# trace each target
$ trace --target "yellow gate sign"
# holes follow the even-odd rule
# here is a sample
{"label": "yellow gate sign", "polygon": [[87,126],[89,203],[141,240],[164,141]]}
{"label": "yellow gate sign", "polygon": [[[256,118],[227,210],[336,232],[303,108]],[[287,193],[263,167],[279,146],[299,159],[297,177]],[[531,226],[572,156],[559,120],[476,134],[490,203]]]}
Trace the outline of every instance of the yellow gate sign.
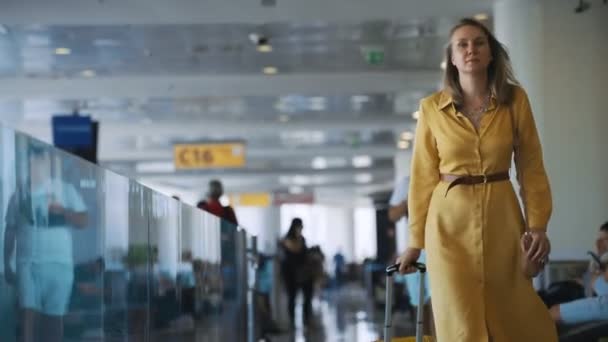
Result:
{"label": "yellow gate sign", "polygon": [[245,145],[241,142],[235,142],[233,143],[212,143],[190,144],[178,144],[174,145],[174,162],[176,170],[195,169],[224,168],[239,168],[245,166]]}
{"label": "yellow gate sign", "polygon": [[271,195],[268,193],[241,193],[239,194],[235,194],[229,195],[230,204],[234,206],[262,207],[266,207],[270,206],[271,202]]}

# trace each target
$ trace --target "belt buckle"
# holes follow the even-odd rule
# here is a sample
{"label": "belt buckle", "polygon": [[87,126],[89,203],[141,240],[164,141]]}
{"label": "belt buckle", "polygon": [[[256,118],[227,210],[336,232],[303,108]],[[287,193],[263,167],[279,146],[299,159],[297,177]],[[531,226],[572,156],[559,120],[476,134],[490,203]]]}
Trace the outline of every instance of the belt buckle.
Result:
{"label": "belt buckle", "polygon": [[482,175],[483,177],[483,184],[487,184],[488,178],[487,179],[487,175],[484,174]]}

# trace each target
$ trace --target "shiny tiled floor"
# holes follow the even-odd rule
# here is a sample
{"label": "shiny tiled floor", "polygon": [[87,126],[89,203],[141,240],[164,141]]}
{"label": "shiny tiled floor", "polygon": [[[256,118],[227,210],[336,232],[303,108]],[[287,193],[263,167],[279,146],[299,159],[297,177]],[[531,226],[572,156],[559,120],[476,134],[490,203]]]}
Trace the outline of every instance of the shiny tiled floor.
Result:
{"label": "shiny tiled floor", "polygon": [[[380,339],[384,314],[381,308],[374,308],[373,304],[363,289],[354,285],[347,285],[341,289],[324,293],[322,299],[318,298],[314,303],[316,322],[313,328],[307,329],[298,324],[293,332],[268,338],[273,342],[308,342],[312,341],[353,342],[368,342]],[[401,313],[395,313],[394,329],[397,336],[407,336],[413,334],[413,325],[409,316]]]}
{"label": "shiny tiled floor", "polygon": [[[260,341],[277,342],[370,342],[380,339],[384,314],[382,308],[378,307],[374,308],[373,304],[364,289],[356,285],[350,284],[338,290],[327,291],[318,296],[313,303],[315,315],[313,326],[308,328],[303,327],[301,323],[301,308],[297,308],[296,327],[292,332],[287,329],[287,322],[281,322],[284,333],[275,335],[271,335]],[[190,342],[207,341],[216,341],[215,337],[219,336],[220,332],[197,325],[196,332],[183,335],[163,335],[152,339],[157,341],[165,340]],[[408,314],[398,312],[394,313],[394,332],[396,336],[413,336],[413,322]]]}

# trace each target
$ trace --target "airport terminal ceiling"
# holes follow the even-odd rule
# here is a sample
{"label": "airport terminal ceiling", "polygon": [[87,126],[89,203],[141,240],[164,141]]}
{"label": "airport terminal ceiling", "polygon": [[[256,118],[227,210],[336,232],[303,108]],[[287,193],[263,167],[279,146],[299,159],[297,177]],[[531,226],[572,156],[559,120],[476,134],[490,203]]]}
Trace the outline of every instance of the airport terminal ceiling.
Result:
{"label": "airport terminal ceiling", "polygon": [[[75,2],[64,0],[50,4],[40,1],[2,3],[0,14],[0,113],[1,122],[50,141],[50,116],[74,111],[91,115],[100,122],[99,154],[100,164],[164,189],[201,193],[210,177],[224,178],[228,191],[312,191],[316,189],[362,195],[389,189],[394,178],[393,158],[398,151],[411,149],[418,100],[438,88],[441,72],[441,52],[451,24],[462,16],[482,15],[491,11],[492,1],[454,1],[447,5],[440,1],[387,1],[382,8],[371,8],[368,2],[314,1],[304,8],[298,1],[265,1],[244,5],[229,1],[198,3],[178,0],[170,9],[160,1],[126,1],[122,2],[98,1]],[[234,169],[175,171],[173,146],[178,143],[245,142],[245,167]]]}

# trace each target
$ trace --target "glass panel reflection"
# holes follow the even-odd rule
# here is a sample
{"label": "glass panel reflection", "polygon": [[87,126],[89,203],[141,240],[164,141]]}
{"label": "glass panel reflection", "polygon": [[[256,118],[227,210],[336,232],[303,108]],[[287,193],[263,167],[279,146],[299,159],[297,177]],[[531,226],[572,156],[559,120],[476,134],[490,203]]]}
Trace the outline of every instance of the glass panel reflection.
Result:
{"label": "glass panel reflection", "polygon": [[0,251],[0,335],[3,341],[159,341],[176,335],[208,341],[244,340],[246,328],[246,233],[236,225],[153,191],[131,180],[103,169],[38,141],[4,128],[0,128]]}

